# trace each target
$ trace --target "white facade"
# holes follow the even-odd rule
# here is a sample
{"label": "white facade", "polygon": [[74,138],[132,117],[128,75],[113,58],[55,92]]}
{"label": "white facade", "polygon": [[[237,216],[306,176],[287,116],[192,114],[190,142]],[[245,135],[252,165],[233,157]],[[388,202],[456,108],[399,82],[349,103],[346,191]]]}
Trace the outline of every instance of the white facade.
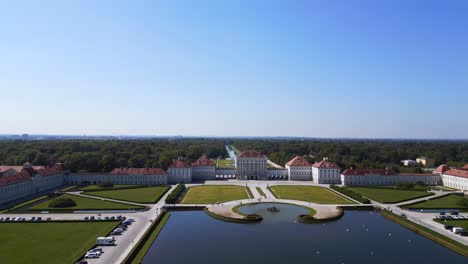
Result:
{"label": "white facade", "polygon": [[148,185],[164,185],[168,184],[168,179],[167,174],[159,175],[135,174],[122,174],[100,173],[73,173],[66,176],[66,180],[68,184],[72,185],[89,184],[99,184],[105,182],[110,182],[117,185],[121,184]]}
{"label": "white facade", "polygon": [[340,173],[340,169],[338,168],[322,168],[312,167],[312,169],[313,181],[318,183],[321,184],[339,184],[341,181]]}
{"label": "white facade", "polygon": [[0,204],[7,203],[24,197],[42,192],[55,188],[64,184],[64,176],[65,172],[61,170],[52,168],[46,168],[35,171],[29,164],[25,164],[25,170],[22,170],[13,174],[11,170],[1,174],[0,179],[3,177],[14,177],[22,180],[6,184],[2,184],[0,187]]}
{"label": "white facade", "polygon": [[441,175],[442,181],[444,186],[456,189],[463,190],[463,191],[468,190],[468,170],[453,169],[451,170],[446,171]]}
{"label": "white facade", "polygon": [[250,150],[251,151],[246,151],[242,153],[235,158],[235,166],[237,171],[236,174],[237,178],[241,180],[264,180],[268,179],[267,172],[267,162],[268,158],[260,153]]}
{"label": "white facade", "polygon": [[288,179],[294,181],[312,181],[312,167],[310,166],[292,166],[286,165]]}
{"label": "white facade", "polygon": [[192,169],[191,167],[177,168],[171,168],[171,166],[168,170],[168,181],[170,184],[187,183],[191,183],[192,181]]}
{"label": "white facade", "polygon": [[192,166],[192,179],[195,180],[215,180],[216,178],[216,167],[214,166]]}
{"label": "white facade", "polygon": [[393,185],[404,182],[407,183],[422,183],[426,185],[436,185],[440,183],[441,179],[440,175],[434,174],[397,174],[387,170],[353,170],[351,174],[347,169],[341,175],[341,185],[379,185],[383,186],[388,185]]}

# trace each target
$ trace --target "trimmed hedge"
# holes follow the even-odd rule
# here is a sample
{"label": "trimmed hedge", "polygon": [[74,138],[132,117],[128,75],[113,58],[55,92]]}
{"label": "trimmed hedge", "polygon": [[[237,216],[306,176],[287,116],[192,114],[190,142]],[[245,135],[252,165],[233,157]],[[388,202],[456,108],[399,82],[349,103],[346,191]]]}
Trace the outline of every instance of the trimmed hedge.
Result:
{"label": "trimmed hedge", "polygon": [[58,208],[67,208],[72,207],[77,205],[75,201],[73,199],[69,198],[65,198],[61,197],[54,200],[49,203],[49,207]]}
{"label": "trimmed hedge", "polygon": [[330,185],[330,188],[340,193],[364,204],[371,204],[370,200],[361,196],[362,195],[358,194],[351,190],[345,187],[339,187],[335,185]]}
{"label": "trimmed hedge", "polygon": [[184,192],[186,188],[184,184],[178,184],[174,190],[166,197],[165,202],[168,204],[175,204],[179,199],[180,195]]}

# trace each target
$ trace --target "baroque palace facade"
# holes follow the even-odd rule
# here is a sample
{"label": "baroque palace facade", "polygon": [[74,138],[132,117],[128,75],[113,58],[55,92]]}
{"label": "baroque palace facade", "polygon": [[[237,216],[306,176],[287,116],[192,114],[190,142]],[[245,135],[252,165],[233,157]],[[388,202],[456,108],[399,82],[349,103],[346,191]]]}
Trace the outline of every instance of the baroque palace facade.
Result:
{"label": "baroque palace facade", "polygon": [[57,164],[51,167],[35,166],[27,163],[22,166],[0,166],[0,205],[11,201],[52,189],[65,184],[75,185],[88,184],[98,184],[104,182],[110,182],[117,184],[161,185],[183,183],[190,183],[194,181],[199,181],[223,179],[256,180],[276,180],[311,181],[320,184],[365,185],[393,185],[400,182],[423,183],[429,185],[441,184],[448,187],[463,190],[468,190],[468,164],[461,168],[450,168],[444,164],[440,166],[430,174],[416,174],[404,173],[400,174],[387,169],[360,169],[350,168],[341,172],[341,168],[335,163],[330,161],[326,158],[313,164],[309,163],[303,156],[297,156],[285,164],[285,168],[277,168],[270,166],[268,158],[259,152],[248,150],[234,156],[234,168],[218,168],[213,160],[204,155],[190,165],[182,159],[174,160],[166,172],[159,168],[116,168],[108,173],[70,173],[64,169],[62,164]]}

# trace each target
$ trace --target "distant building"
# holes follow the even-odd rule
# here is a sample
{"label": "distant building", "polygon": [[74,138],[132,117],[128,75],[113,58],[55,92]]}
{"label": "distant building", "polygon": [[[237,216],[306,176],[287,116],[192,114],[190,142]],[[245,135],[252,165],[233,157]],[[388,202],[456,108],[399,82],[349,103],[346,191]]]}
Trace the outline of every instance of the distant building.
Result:
{"label": "distant building", "polygon": [[314,163],[312,166],[313,181],[318,183],[321,184],[338,184],[341,182],[340,179],[340,173],[341,169],[340,168],[336,163],[328,161],[328,158],[324,158],[322,161]]}
{"label": "distant building", "polygon": [[163,185],[168,183],[167,175],[165,171],[159,168],[130,168],[125,167],[121,168],[117,168],[113,169],[110,173],[72,173],[66,176],[66,182],[69,184],[81,185],[92,184],[98,184],[106,182],[110,182],[114,184],[136,184],[147,185]]}
{"label": "distant building", "polygon": [[264,155],[256,151],[252,150],[248,150],[243,152],[237,156],[236,156],[235,160],[236,174],[237,178],[241,180],[264,180],[268,179],[267,170],[267,162],[268,158]]}
{"label": "distant building", "polygon": [[444,186],[465,191],[468,190],[468,164],[460,168],[456,169],[452,169],[450,168],[446,165],[440,165],[435,171],[434,169],[434,173],[440,175]]}
{"label": "distant building", "polygon": [[306,160],[301,156],[296,156],[291,160],[287,163],[285,165],[286,168],[288,173],[288,179],[290,180],[305,181],[312,181],[312,165]]}
{"label": "distant building", "polygon": [[214,161],[208,158],[206,154],[203,154],[200,158],[193,163],[192,164],[192,179],[195,180],[215,180],[216,178],[216,167]]}
{"label": "distant building", "polygon": [[440,175],[435,174],[407,173],[403,173],[399,174],[389,169],[358,169],[351,168],[344,170],[341,174],[341,185],[379,185],[383,186],[388,185],[393,185],[404,182],[409,183],[422,183],[428,185],[435,185],[440,184],[441,180]]}
{"label": "distant building", "polygon": [[424,156],[417,158],[416,161],[423,166],[427,168],[433,168],[434,166],[434,159],[431,158],[426,156]]}
{"label": "distant building", "polygon": [[415,160],[402,160],[401,162],[404,166],[408,167],[412,167],[420,165],[419,164],[419,162]]}
{"label": "distant building", "polygon": [[173,161],[173,162],[169,167],[167,173],[168,171],[168,180],[170,184],[181,183],[188,183],[192,182],[192,167],[188,165],[185,161],[179,158],[179,159]]}
{"label": "distant building", "polygon": [[31,195],[33,195],[59,186],[64,184],[64,174],[66,173],[63,169],[62,164],[57,164],[52,167],[34,166],[26,162],[23,166],[0,166],[0,203],[5,203]]}

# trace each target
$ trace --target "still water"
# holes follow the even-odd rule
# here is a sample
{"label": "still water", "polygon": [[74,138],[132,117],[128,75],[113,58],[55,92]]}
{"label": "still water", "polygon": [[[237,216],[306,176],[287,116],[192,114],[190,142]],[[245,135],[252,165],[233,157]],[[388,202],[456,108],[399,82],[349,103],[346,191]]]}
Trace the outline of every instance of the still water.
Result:
{"label": "still water", "polygon": [[202,211],[171,212],[171,216],[145,257],[143,263],[161,263],[165,264],[196,263],[213,264],[222,263],[226,264],[253,263],[284,264],[309,263],[360,263],[390,263],[446,263],[455,264],[468,263],[468,259],[404,228],[382,217],[377,211],[345,211],[345,216],[337,221],[324,224],[304,224],[296,221],[296,216],[308,212],[304,208],[290,205],[280,204],[273,205],[280,209],[280,213],[271,213],[265,210],[273,204],[258,204],[242,206],[241,211],[245,213],[258,213],[265,219],[259,224],[239,224],[223,222],[212,218]]}

